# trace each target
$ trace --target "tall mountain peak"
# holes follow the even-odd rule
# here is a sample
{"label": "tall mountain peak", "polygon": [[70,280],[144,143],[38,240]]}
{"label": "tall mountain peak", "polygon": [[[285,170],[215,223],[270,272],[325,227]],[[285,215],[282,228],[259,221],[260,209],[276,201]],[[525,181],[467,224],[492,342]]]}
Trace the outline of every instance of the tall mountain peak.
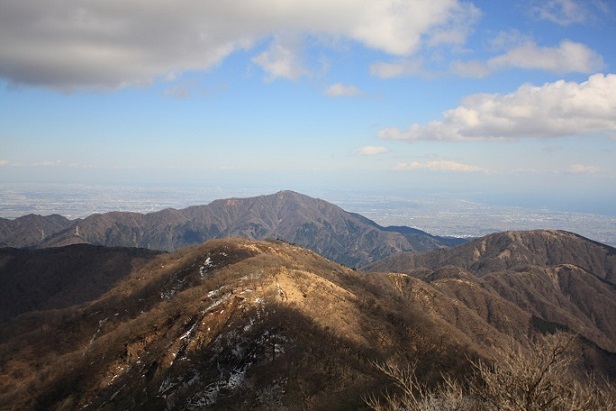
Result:
{"label": "tall mountain peak", "polygon": [[[233,198],[216,200],[207,205],[193,206],[179,210],[169,209],[147,214],[116,212],[92,215],[79,222],[79,241],[96,245],[149,248],[154,250],[173,251],[186,246],[212,239],[232,236],[253,239],[277,238],[303,246],[339,263],[356,267],[361,266],[399,251],[423,251],[457,244],[456,240],[439,237],[405,227],[383,227],[368,219],[357,214],[347,212],[334,204],[285,189],[274,194],[245,198]],[[74,236],[76,222],[65,222],[52,230],[47,230],[41,241],[40,229],[26,231],[27,235],[19,240],[15,238],[17,221],[0,220],[0,243],[7,246],[22,247],[27,246],[40,248],[70,244],[78,241]]]}

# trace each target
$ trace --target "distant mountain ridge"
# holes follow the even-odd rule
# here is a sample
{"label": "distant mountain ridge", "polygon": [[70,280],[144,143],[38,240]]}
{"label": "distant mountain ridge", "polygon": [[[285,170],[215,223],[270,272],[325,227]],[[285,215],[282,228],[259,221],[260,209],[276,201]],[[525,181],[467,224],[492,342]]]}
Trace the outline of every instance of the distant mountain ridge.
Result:
{"label": "distant mountain ridge", "polygon": [[488,273],[527,266],[537,266],[574,265],[611,284],[616,284],[616,248],[590,240],[574,233],[558,230],[531,230],[529,231],[511,231],[495,233],[473,240],[454,248],[417,253],[399,253],[370,265],[369,270],[384,270],[402,272],[421,267],[434,270],[447,266],[458,266],[481,276]]}
{"label": "distant mountain ridge", "polygon": [[29,214],[15,219],[10,219],[0,218],[0,247],[10,247],[21,248],[30,246],[62,231],[67,229],[82,220],[72,220],[56,214],[47,216],[43,216],[34,214]]}
{"label": "distant mountain ridge", "polygon": [[[529,231],[495,233],[450,249],[421,253],[399,253],[365,267],[367,271],[401,273],[426,282],[437,289],[442,294],[454,299],[503,330],[510,330],[512,324],[524,322],[520,319],[525,317],[536,326],[548,329],[561,329],[573,331],[612,353],[616,351],[616,249],[565,231],[535,230]],[[441,305],[438,309],[441,317],[452,323],[457,323],[463,310],[452,311]]]}
{"label": "distant mountain ridge", "polygon": [[383,227],[361,215],[347,212],[331,203],[290,191],[282,191],[275,194],[248,198],[235,198],[216,200],[205,206],[192,206],[181,210],[169,209],[147,214],[127,212],[113,212],[102,214],[95,214],[80,220],[68,220],[58,215],[45,217],[31,215],[13,220],[0,219],[0,246],[42,248],[81,243],[97,245],[125,247],[138,247],[169,251],[215,238],[238,237],[253,239],[278,238],[310,249],[336,262],[355,267],[364,265],[400,251],[423,251],[460,244],[463,240],[436,236],[408,227]]}

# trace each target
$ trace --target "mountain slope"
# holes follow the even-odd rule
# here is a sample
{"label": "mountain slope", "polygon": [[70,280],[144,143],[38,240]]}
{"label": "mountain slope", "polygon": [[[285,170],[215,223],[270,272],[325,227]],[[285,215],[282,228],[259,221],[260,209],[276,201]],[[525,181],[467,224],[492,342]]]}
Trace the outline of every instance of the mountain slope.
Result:
{"label": "mountain slope", "polygon": [[372,264],[369,269],[373,271],[379,270],[404,272],[410,268],[423,267],[434,270],[449,265],[461,267],[478,275],[527,265],[536,266],[549,266],[565,264],[571,264],[591,273],[602,280],[616,284],[616,248],[589,240],[576,234],[563,231],[543,230],[527,231],[495,233],[453,248],[417,254],[401,253]]}
{"label": "mountain slope", "polygon": [[363,274],[330,262],[310,251],[284,243],[225,239],[163,255],[126,276],[104,295],[82,306],[22,314],[0,328],[0,404],[2,409],[189,409],[209,406],[218,409],[249,409],[258,408],[361,409],[363,393],[379,391],[387,382],[373,364],[404,353],[407,359],[418,358],[426,381],[437,380],[445,364],[449,372],[463,377],[469,361],[462,353],[474,356],[474,350],[460,346],[453,337],[457,333],[444,323],[436,323],[400,295],[387,277]]}
{"label": "mountain slope", "polygon": [[[361,409],[365,394],[381,395],[390,383],[376,365],[391,360],[402,366],[414,363],[420,380],[432,387],[446,374],[462,382],[473,376],[469,361],[477,358],[492,359],[514,339],[524,343],[528,338],[560,325],[543,318],[539,303],[524,306],[520,301],[541,301],[548,309],[554,282],[532,282],[526,289],[516,286],[524,300],[505,295],[489,273],[480,277],[460,267],[412,269],[412,274],[364,273],[327,261],[312,251],[279,241],[262,242],[227,237],[158,256],[125,274],[105,293],[77,306],[23,313],[0,326],[0,409],[15,410],[46,409],[131,409],[148,410],[209,408],[220,409]],[[601,335],[585,334],[571,346],[582,354],[584,368],[614,378],[615,356],[604,337],[615,331],[598,329]],[[590,281],[586,301],[600,300],[605,306],[605,313],[596,312],[595,323],[607,320],[616,292]],[[564,319],[575,319],[575,307],[560,301]],[[562,268],[560,276],[576,283],[581,272]],[[516,279],[514,271],[506,271],[513,280],[523,285],[528,272]],[[78,250],[80,246],[64,247],[66,254]],[[38,254],[49,250],[32,250]]]}
{"label": "mountain slope", "polygon": [[[289,191],[284,191],[271,195],[239,199],[217,200],[205,206],[195,206],[180,210],[169,209],[149,214],[118,212],[92,215],[67,227],[40,241],[40,231],[27,245],[41,247],[60,246],[77,243],[88,243],[96,245],[148,248],[158,250],[173,251],[185,246],[202,242],[212,238],[237,237],[255,239],[278,238],[306,247],[332,260],[351,266],[360,266],[400,251],[422,251],[457,244],[460,240],[432,236],[424,232],[406,227],[382,227],[370,220],[357,214],[349,213],[330,203]],[[5,235],[2,241],[12,246],[24,246],[24,240],[14,245],[10,235]]]}
{"label": "mountain slope", "polygon": [[95,298],[112,288],[114,284],[136,268],[140,267],[160,253],[146,249],[112,248],[86,245],[81,245],[41,250],[31,250],[0,248],[0,323],[26,311],[57,309],[85,302]]}
{"label": "mountain slope", "polygon": [[68,228],[77,222],[58,215],[43,216],[31,214],[12,220],[0,218],[0,247],[14,247],[19,248],[31,245]]}
{"label": "mountain slope", "polygon": [[[616,353],[616,250],[571,233],[556,231],[537,230],[526,232],[510,232],[493,234],[451,249],[418,254],[404,253],[389,257],[370,266],[367,270],[405,273],[425,281],[478,313],[483,313],[484,318],[493,324],[501,323],[504,328],[519,322],[511,320],[511,312],[522,311],[538,327],[557,328],[569,330],[579,334],[606,350]],[[515,310],[496,309],[496,297],[517,309]],[[481,293],[488,293],[488,300],[476,300]],[[455,323],[455,318],[441,313],[441,317]]]}

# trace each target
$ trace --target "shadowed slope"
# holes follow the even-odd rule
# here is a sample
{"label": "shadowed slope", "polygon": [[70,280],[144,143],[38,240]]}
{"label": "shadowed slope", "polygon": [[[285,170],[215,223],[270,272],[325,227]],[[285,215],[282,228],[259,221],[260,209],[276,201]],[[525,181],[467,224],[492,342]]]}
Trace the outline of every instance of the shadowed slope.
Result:
{"label": "shadowed slope", "polygon": [[465,374],[467,359],[461,352],[473,356],[473,349],[464,349],[451,337],[456,334],[447,324],[433,321],[399,293],[387,276],[362,274],[326,260],[311,251],[280,242],[257,242],[229,239],[214,241],[157,258],[129,275],[106,294],[82,307],[24,314],[0,328],[0,403],[9,405],[6,409],[182,409],[205,406],[240,409],[281,407],[319,409],[357,409],[363,405],[362,394],[379,388],[387,382],[374,367],[374,363],[402,353],[409,358],[419,358],[423,376],[428,381],[438,379],[443,369],[460,376]]}
{"label": "shadowed slope", "polygon": [[123,248],[110,248],[86,245],[75,245],[67,247],[38,250],[27,250],[0,248],[0,318],[0,322],[27,311],[60,308],[82,303],[96,298],[113,287],[115,283],[161,253],[151,250]]}

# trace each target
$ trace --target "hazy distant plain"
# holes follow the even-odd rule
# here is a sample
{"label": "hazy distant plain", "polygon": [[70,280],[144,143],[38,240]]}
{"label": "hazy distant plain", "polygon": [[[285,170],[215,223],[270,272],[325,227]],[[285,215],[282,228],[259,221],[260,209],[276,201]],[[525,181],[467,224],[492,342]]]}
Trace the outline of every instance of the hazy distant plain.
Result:
{"label": "hazy distant plain", "polygon": [[[545,208],[532,208],[490,204],[447,194],[425,193],[403,195],[398,193],[369,193],[358,191],[319,191],[302,193],[334,203],[347,211],[359,213],[382,225],[403,225],[420,229],[434,235],[465,237],[478,237],[494,232],[510,230],[559,229],[574,232],[596,241],[616,246],[616,217],[596,214],[562,211]],[[121,211],[147,213],[169,208],[181,209],[193,205],[203,205],[220,198],[257,196],[275,192],[238,188],[150,187],[90,185],[74,184],[68,185],[0,184],[0,218],[15,218],[31,213],[43,215],[59,214],[71,219],[82,218],[94,213]]]}

